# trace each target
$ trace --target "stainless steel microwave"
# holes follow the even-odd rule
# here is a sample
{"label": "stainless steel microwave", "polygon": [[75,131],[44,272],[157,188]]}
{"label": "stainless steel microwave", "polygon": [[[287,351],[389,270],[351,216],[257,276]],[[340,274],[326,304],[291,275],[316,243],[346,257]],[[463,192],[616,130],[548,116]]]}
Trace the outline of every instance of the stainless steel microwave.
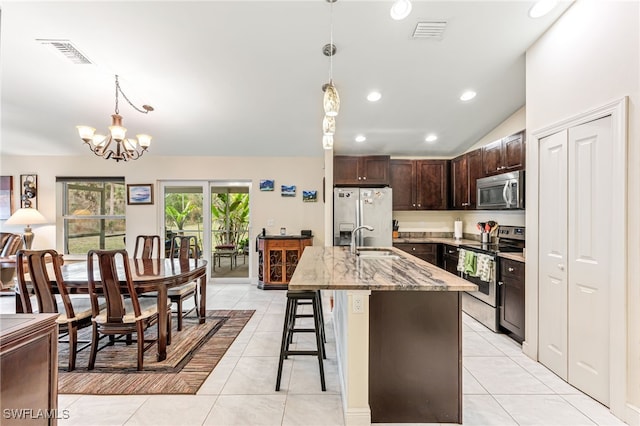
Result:
{"label": "stainless steel microwave", "polygon": [[524,171],[518,171],[477,179],[477,209],[483,209],[497,210],[506,209],[524,209]]}

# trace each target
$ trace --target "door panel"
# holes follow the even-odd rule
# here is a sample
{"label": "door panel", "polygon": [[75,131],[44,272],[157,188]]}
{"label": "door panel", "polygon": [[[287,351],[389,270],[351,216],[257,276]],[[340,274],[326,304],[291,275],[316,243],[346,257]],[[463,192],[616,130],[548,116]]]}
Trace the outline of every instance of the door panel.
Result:
{"label": "door panel", "polygon": [[569,176],[573,177],[569,182],[569,256],[568,307],[569,312],[568,335],[568,370],[569,382],[605,405],[609,404],[609,286],[611,223],[611,188],[613,184],[611,173],[611,117],[606,117],[570,129],[568,134],[569,144]]}
{"label": "door panel", "polygon": [[541,362],[561,377],[567,381],[567,259],[567,132],[563,131],[540,140],[539,177],[540,181],[539,194],[539,357]]}

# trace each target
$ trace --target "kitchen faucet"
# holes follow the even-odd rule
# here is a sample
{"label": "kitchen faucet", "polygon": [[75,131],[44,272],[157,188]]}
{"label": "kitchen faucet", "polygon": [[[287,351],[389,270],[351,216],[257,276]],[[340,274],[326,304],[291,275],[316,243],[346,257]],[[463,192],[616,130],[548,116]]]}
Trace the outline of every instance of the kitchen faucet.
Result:
{"label": "kitchen faucet", "polygon": [[356,254],[356,245],[355,240],[356,236],[356,232],[362,229],[366,229],[373,232],[374,228],[372,226],[364,225],[361,226],[359,226],[354,229],[353,230],[351,235],[350,250],[352,254]]}

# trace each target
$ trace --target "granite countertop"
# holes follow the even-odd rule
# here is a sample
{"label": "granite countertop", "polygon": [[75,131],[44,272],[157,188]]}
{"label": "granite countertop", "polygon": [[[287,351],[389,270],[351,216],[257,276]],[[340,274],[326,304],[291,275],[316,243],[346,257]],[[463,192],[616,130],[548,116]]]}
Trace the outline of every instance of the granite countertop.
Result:
{"label": "granite countertop", "polygon": [[[467,239],[455,240],[454,238],[446,237],[403,237],[399,238],[393,238],[393,244],[400,243],[414,244],[425,243],[442,243],[454,246],[458,246],[468,244],[478,244],[478,240]],[[521,262],[525,262],[525,258],[522,252],[500,252],[497,256]]]}
{"label": "granite countertop", "polygon": [[314,290],[321,289],[344,290],[407,291],[477,291],[478,287],[474,284],[396,248],[382,248],[391,251],[393,255],[387,258],[375,257],[361,257],[350,253],[349,247],[328,247],[310,246],[305,249],[302,256],[288,285],[290,290]]}
{"label": "granite countertop", "polygon": [[497,255],[501,257],[512,260],[521,262],[525,263],[525,258],[522,252],[506,252],[502,253],[502,252]]}

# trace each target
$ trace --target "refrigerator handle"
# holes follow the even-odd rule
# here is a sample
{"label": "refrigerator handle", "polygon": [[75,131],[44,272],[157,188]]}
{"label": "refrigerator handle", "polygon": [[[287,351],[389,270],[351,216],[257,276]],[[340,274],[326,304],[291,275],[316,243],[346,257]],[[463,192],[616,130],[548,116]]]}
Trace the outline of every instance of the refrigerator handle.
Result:
{"label": "refrigerator handle", "polygon": [[[363,210],[364,205],[361,197],[360,196],[358,200],[357,213],[358,217],[357,218],[357,226],[361,226],[364,224],[363,221],[364,217]],[[364,246],[363,241],[364,237],[362,232],[360,232],[360,233],[357,237],[357,245],[360,246]]]}

